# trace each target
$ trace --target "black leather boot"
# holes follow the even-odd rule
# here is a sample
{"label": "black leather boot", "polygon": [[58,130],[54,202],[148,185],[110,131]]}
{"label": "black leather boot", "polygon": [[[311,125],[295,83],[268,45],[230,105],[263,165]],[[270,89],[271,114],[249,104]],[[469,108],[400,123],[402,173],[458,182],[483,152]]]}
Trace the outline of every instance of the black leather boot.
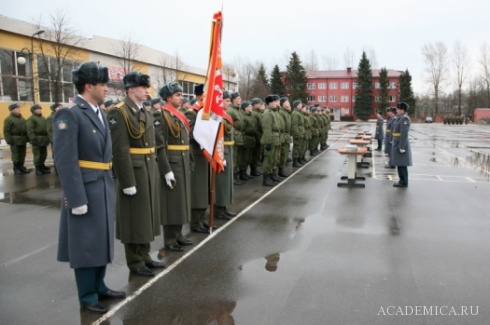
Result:
{"label": "black leather boot", "polygon": [[277,174],[281,177],[286,178],[290,176],[290,174],[289,174],[286,172],[285,172],[284,168],[279,168],[279,173]]}
{"label": "black leather boot", "polygon": [[239,179],[243,181],[248,181],[250,179],[246,173],[246,171],[240,171],[239,174]]}
{"label": "black leather boot", "polygon": [[304,165],[310,161],[304,157],[306,156],[304,156],[300,158],[299,161]]}
{"label": "black leather boot", "polygon": [[293,163],[293,167],[302,167],[303,165],[299,160],[299,158],[294,158]]}
{"label": "black leather boot", "polygon": [[265,174],[264,172],[263,177],[263,186],[272,187],[273,187],[277,184],[271,180],[270,175],[271,174]]}
{"label": "black leather boot", "polygon": [[276,173],[278,172],[274,172],[270,174],[270,177],[272,181],[276,182],[280,183],[279,182],[283,181],[283,178],[279,177]]}
{"label": "black leather boot", "polygon": [[29,171],[25,166],[21,165],[19,165],[20,168],[24,174],[26,174],[30,173],[30,169]]}
{"label": "black leather boot", "polygon": [[251,176],[261,176],[262,174],[262,173],[258,171],[256,166],[252,167],[251,168]]}
{"label": "black leather boot", "polygon": [[21,168],[19,164],[14,164],[13,169],[15,175],[23,175],[24,173]]}
{"label": "black leather boot", "polygon": [[44,173],[41,166],[37,166],[35,167],[36,171],[36,175],[44,175]]}
{"label": "black leather boot", "polygon": [[240,181],[239,176],[238,172],[237,174],[236,172],[234,175],[234,185],[242,185],[243,183],[244,182]]}
{"label": "black leather boot", "polygon": [[45,165],[41,165],[41,168],[45,174],[51,174],[51,172],[50,168],[46,167]]}

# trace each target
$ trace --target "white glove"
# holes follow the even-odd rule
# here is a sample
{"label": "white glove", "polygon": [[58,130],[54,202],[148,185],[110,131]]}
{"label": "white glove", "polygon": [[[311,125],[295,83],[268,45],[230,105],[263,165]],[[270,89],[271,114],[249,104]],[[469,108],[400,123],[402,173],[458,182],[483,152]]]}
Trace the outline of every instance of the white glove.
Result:
{"label": "white glove", "polygon": [[171,171],[164,175],[166,182],[167,186],[171,189],[174,187],[176,182],[174,174],[172,171]]}
{"label": "white glove", "polygon": [[226,167],[227,165],[227,164],[226,160],[223,160],[223,167]]}
{"label": "white glove", "polygon": [[87,213],[88,211],[88,206],[86,205],[84,205],[79,207],[73,208],[72,207],[72,211],[71,209],[73,215],[82,215]]}
{"label": "white glove", "polygon": [[132,187],[123,189],[123,193],[129,196],[135,195],[137,192],[136,187],[134,186]]}
{"label": "white glove", "polygon": [[399,151],[401,153],[405,153],[405,150],[400,148]]}

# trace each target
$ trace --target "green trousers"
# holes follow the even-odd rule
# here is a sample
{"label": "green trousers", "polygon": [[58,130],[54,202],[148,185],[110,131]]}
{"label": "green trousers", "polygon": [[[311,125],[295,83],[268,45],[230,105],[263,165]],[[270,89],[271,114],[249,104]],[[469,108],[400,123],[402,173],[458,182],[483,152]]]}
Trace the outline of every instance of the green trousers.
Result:
{"label": "green trousers", "polygon": [[252,160],[252,156],[254,148],[253,147],[249,147],[241,146],[241,150],[239,164],[239,171],[247,171],[248,165],[251,165]]}
{"label": "green trousers", "polygon": [[252,167],[256,167],[257,165],[257,163],[260,159],[261,154],[263,151],[263,147],[260,143],[260,139],[256,139],[256,144],[254,148],[252,150],[252,159],[250,165]]}
{"label": "green trousers", "polygon": [[106,265],[97,267],[77,268],[74,269],[75,277],[78,291],[78,295],[80,303],[87,305],[92,303],[98,301],[98,294],[107,292],[109,290],[105,284],[104,280],[106,269]]}
{"label": "green trousers", "polygon": [[46,160],[47,156],[47,146],[32,146],[32,150],[34,158],[34,165],[37,166],[43,166]]}
{"label": "green trousers", "polygon": [[10,146],[11,154],[11,158],[14,165],[17,164],[21,164],[19,165],[23,166],[25,162],[26,150],[26,145],[21,145],[23,146],[17,145],[12,145]]}
{"label": "green trousers", "polygon": [[271,174],[276,165],[276,159],[277,153],[276,151],[279,146],[276,146],[272,145],[272,148],[268,150],[268,149],[264,147],[264,153],[263,172],[266,174]]}
{"label": "green trousers", "polygon": [[124,245],[126,258],[127,266],[132,270],[145,266],[145,261],[151,260],[149,255],[150,249],[150,243],[142,244],[138,244],[126,243]]}
{"label": "green trousers", "polygon": [[164,244],[167,245],[175,244],[177,239],[179,239],[183,238],[182,231],[182,225],[165,225],[163,226],[164,234]]}
{"label": "green trousers", "polygon": [[290,144],[288,143],[282,143],[280,147],[280,155],[278,167],[281,168],[285,166],[286,166],[287,161],[288,157]]}
{"label": "green trousers", "polygon": [[305,143],[305,139],[303,138],[293,138],[293,158],[300,158],[303,156]]}
{"label": "green trousers", "polygon": [[206,212],[207,209],[191,209],[191,220],[190,225],[191,229],[194,229],[199,227],[203,227],[203,223],[207,223],[205,218]]}

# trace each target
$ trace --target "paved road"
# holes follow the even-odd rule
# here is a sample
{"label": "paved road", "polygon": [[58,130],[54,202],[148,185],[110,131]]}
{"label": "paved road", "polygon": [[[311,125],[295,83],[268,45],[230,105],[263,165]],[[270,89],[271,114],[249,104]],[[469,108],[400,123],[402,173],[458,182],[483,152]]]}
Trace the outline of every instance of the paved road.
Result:
{"label": "paved road", "polygon": [[[152,245],[152,257],[163,259],[169,267],[150,280],[132,277],[125,266],[123,247],[117,243],[114,263],[108,267],[107,282],[111,288],[125,290],[130,294],[126,300],[112,304],[110,312],[101,318],[79,311],[73,274],[67,265],[55,261],[57,240],[59,199],[61,194],[55,175],[14,177],[8,163],[3,161],[3,174],[0,178],[0,324],[323,324],[486,324],[490,318],[489,240],[490,226],[489,198],[490,190],[490,126],[453,126],[416,124],[412,126],[411,141],[415,166],[409,168],[410,187],[405,189],[392,188],[397,172],[383,167],[385,159],[381,153],[374,152],[370,168],[358,172],[367,177],[365,189],[338,188],[336,184],[347,171],[346,160],[335,151],[359,130],[374,130],[374,124],[335,123],[329,142],[331,147],[272,190],[262,187],[259,178],[237,188],[234,210],[242,212],[233,221],[225,223],[212,235],[188,234],[196,242],[183,253],[168,253],[161,249],[163,241],[159,236]],[[8,152],[3,151],[2,159],[8,160]]]}

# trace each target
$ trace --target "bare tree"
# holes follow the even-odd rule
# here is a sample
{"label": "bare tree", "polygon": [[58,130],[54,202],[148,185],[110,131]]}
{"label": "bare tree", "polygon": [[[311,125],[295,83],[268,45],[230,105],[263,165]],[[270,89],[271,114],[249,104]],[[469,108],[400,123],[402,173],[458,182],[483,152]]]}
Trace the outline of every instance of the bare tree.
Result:
{"label": "bare tree", "polygon": [[371,65],[371,67],[373,70],[378,69],[379,66],[377,61],[376,54],[375,50],[371,48],[369,48],[369,50],[365,52],[369,54],[367,56]]}
{"label": "bare tree", "polygon": [[461,116],[462,112],[461,105],[462,107],[462,98],[463,94],[462,87],[467,75],[468,58],[467,49],[460,41],[454,42],[453,51],[453,57],[452,59],[456,69],[457,94],[458,104],[458,115]]}
{"label": "bare tree", "polygon": [[345,68],[352,68],[354,63],[354,52],[349,48],[347,48],[344,53],[344,60]]}
{"label": "bare tree", "polygon": [[338,69],[339,63],[339,59],[333,56],[329,56],[323,55],[325,56],[322,56],[323,69],[329,71],[335,70]]}
{"label": "bare tree", "polygon": [[318,71],[319,69],[318,57],[317,56],[314,50],[311,50],[310,52],[305,55],[304,56],[303,66],[304,66],[306,72],[314,71]]}
{"label": "bare tree", "polygon": [[159,60],[160,68],[159,73],[156,79],[155,86],[157,91],[165,84],[172,82],[177,82],[186,79],[188,67],[181,58],[177,50],[174,56],[171,56],[166,54],[162,54]]}
{"label": "bare tree", "polygon": [[235,68],[239,76],[239,84],[240,94],[243,99],[250,99],[252,92],[252,86],[258,70],[257,66],[249,61],[245,61],[239,57],[235,57],[233,64],[225,63],[224,67],[230,66]]}
{"label": "bare tree", "polygon": [[422,53],[426,66],[427,82],[431,84],[433,90],[434,102],[434,113],[437,114],[439,113],[439,103],[438,103],[441,90],[441,86],[446,79],[447,70],[448,52],[447,47],[441,42],[437,42],[434,44],[425,44],[422,48]]}
{"label": "bare tree", "polygon": [[139,50],[137,42],[135,42],[131,34],[126,34],[121,38],[120,43],[120,47],[114,50],[115,55],[119,58],[120,63],[125,75],[135,70],[134,62],[137,58]]}
{"label": "bare tree", "polygon": [[61,10],[55,12],[49,16],[50,25],[45,31],[41,24],[41,17],[38,21],[37,26],[38,30],[44,30],[44,33],[40,34],[35,43],[33,39],[33,48],[36,44],[41,55],[37,59],[42,61],[38,63],[38,69],[33,69],[37,71],[41,70],[40,78],[45,79],[38,84],[44,83],[47,85],[40,88],[49,89],[51,93],[51,99],[56,102],[63,102],[63,94],[66,102],[69,97],[73,97],[73,87],[71,84],[71,70],[75,67],[78,50],[86,39],[79,35],[71,24],[68,14]]}
{"label": "bare tree", "polygon": [[483,74],[482,78],[485,85],[487,101],[487,103],[486,107],[490,107],[490,47],[485,43],[483,43],[481,47],[481,52],[480,63],[483,69]]}

